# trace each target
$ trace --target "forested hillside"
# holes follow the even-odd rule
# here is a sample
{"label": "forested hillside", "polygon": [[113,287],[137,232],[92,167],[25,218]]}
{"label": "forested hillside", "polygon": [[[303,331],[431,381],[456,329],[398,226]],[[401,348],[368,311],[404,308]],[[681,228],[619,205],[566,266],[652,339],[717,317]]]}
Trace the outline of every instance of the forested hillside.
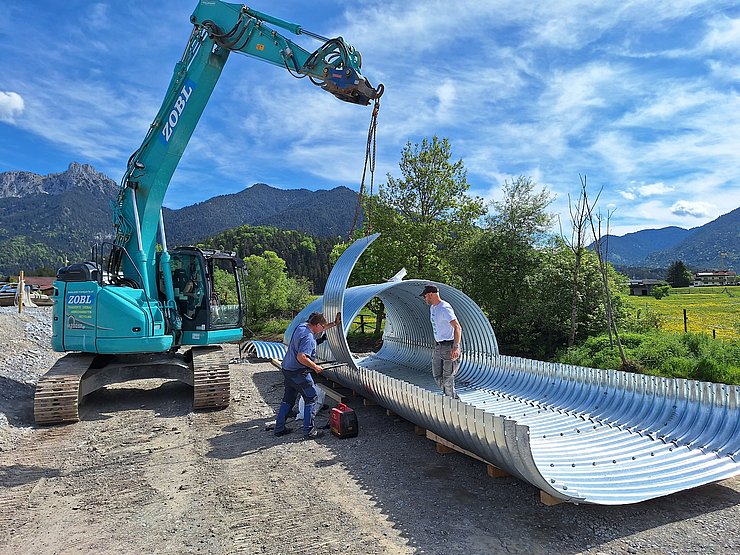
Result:
{"label": "forested hillside", "polygon": [[41,176],[27,172],[7,172],[0,175],[0,264],[0,274],[16,274],[21,270],[38,274],[54,275],[67,259],[73,262],[89,258],[92,245],[103,240],[111,240],[113,232],[111,218],[110,203],[117,191],[117,184],[88,165],[72,163],[64,173]]}
{"label": "forested hillside", "polygon": [[207,247],[236,252],[242,259],[252,255],[261,255],[266,251],[273,251],[286,262],[288,273],[294,277],[307,277],[312,283],[314,293],[322,293],[330,270],[329,255],[337,240],[326,238],[317,238],[295,231],[279,229],[273,227],[244,225],[225,231],[201,243]]}
{"label": "forested hillside", "polygon": [[675,261],[680,260],[693,270],[740,269],[740,208],[737,208],[701,226],[687,230],[677,227],[643,230],[621,236],[604,236],[608,241],[608,257],[610,262],[625,273],[643,278],[659,276]]}
{"label": "forested hillside", "polygon": [[[339,187],[329,190],[310,191],[305,189],[278,189],[265,184],[256,184],[237,193],[218,196],[197,204],[176,210],[164,210],[163,214],[169,236],[175,244],[192,244],[231,228],[243,225],[262,226],[271,226],[298,231],[318,237],[330,237],[347,236],[351,227],[357,203],[357,194],[346,187]],[[194,226],[193,221],[198,221],[200,225]]]}
{"label": "forested hillside", "polygon": [[[0,275],[14,275],[23,269],[27,274],[54,275],[67,259],[70,263],[89,259],[91,248],[96,243],[114,238],[110,205],[119,190],[116,183],[90,166],[73,162],[65,172],[43,176],[29,172],[17,171],[0,173]],[[346,187],[314,191],[303,189],[283,190],[264,184],[256,184],[234,194],[218,196],[177,210],[163,209],[169,247],[194,244],[232,228],[244,225],[269,226],[295,230],[325,239],[305,239],[302,233],[279,238],[282,243],[273,243],[263,238],[256,242],[278,252],[286,261],[292,274],[306,276],[313,281],[315,287],[322,289],[327,276],[328,252],[322,247],[349,233],[357,204],[357,194]],[[315,244],[317,257],[309,262],[310,247],[292,251],[287,245],[293,241]],[[246,255],[261,253],[259,245],[245,249]]]}
{"label": "forested hillside", "polygon": [[737,208],[698,228],[694,228],[681,242],[669,249],[653,253],[646,258],[646,264],[656,266],[665,266],[676,260],[681,260],[691,267],[699,270],[729,268],[740,271],[740,208]]}

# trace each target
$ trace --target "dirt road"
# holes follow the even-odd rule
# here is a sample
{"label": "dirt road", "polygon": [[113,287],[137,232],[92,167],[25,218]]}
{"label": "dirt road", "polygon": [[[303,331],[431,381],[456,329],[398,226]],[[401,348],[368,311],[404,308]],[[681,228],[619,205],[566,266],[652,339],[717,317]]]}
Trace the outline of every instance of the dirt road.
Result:
{"label": "dirt road", "polygon": [[[618,507],[541,505],[536,488],[512,478],[488,478],[484,464],[459,454],[438,455],[434,443],[414,433],[414,426],[356,398],[349,400],[359,415],[360,436],[344,440],[327,435],[313,442],[291,437],[276,438],[264,429],[279,403],[283,386],[278,372],[268,363],[232,364],[232,406],[222,411],[191,414],[191,389],[183,384],[153,380],[133,382],[92,393],[81,408],[81,423],[53,428],[35,428],[32,423],[33,378],[54,355],[39,348],[36,356],[25,357],[5,351],[0,360],[0,441],[0,554],[150,553],[385,554],[524,554],[727,553],[740,551],[736,530],[740,519],[740,480],[735,479],[637,505]],[[13,331],[16,345],[28,350],[40,340],[24,336],[39,327],[31,315],[21,322],[0,312],[0,332]]]}

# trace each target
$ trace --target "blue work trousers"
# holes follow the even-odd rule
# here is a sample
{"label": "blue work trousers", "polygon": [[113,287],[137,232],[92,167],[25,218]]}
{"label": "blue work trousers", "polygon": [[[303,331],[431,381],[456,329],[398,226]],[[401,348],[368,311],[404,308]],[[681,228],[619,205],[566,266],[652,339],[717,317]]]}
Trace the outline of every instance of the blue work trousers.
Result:
{"label": "blue work trousers", "polygon": [[304,420],[303,431],[304,435],[312,431],[314,427],[313,409],[318,397],[314,382],[308,368],[305,372],[297,371],[290,371],[282,370],[285,388],[283,398],[277,416],[274,432],[279,433],[285,429],[285,421],[289,412],[293,407],[298,396],[301,395],[304,401]]}

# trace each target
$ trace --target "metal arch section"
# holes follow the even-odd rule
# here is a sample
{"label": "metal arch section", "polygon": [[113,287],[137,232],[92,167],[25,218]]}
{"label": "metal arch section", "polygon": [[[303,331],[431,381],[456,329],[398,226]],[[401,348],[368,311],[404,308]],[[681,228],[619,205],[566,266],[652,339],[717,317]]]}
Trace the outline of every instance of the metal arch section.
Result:
{"label": "metal arch section", "polygon": [[252,357],[263,359],[272,359],[281,360],[284,358],[286,351],[286,346],[281,343],[251,340],[245,344],[246,355]]}
{"label": "metal arch section", "polygon": [[[344,366],[326,371],[332,379],[355,390],[413,422],[428,429],[557,498],[572,502],[611,505],[634,503],[740,475],[740,386],[664,378],[544,362],[500,355],[491,325],[474,302],[453,287],[437,283],[443,297],[452,303],[463,329],[461,370],[457,380],[460,401],[442,396],[429,371],[433,343],[427,308],[419,296],[424,280],[409,280],[343,289],[355,262],[370,240],[343,262],[324,299],[331,298],[332,310],[343,309],[345,334],[330,334],[327,361],[337,353],[346,358]],[[385,303],[387,318],[382,349],[362,360],[351,357],[345,335],[355,316],[375,295]],[[296,325],[321,306],[322,299],[311,304],[290,326]]]}
{"label": "metal arch section", "polygon": [[[346,319],[344,307],[344,298],[350,275],[360,256],[380,234],[378,233],[359,239],[352,243],[339,258],[332,269],[326,283],[323,299],[327,318],[333,318],[339,311],[343,314],[343,328],[351,325],[352,319]],[[352,356],[346,338],[346,332],[337,328],[331,328],[327,333],[327,338],[334,360],[354,365]]]}

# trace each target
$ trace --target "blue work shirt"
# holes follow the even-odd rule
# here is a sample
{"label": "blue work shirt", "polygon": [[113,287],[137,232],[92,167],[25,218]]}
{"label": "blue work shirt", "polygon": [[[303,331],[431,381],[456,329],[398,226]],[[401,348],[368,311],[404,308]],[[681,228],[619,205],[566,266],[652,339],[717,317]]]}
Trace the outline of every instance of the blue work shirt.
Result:
{"label": "blue work shirt", "polygon": [[297,358],[297,353],[302,353],[314,360],[316,356],[317,341],[314,335],[309,328],[307,323],[303,323],[296,327],[292,336],[285,356],[282,362],[282,369],[289,371],[304,371],[308,368],[300,363]]}

